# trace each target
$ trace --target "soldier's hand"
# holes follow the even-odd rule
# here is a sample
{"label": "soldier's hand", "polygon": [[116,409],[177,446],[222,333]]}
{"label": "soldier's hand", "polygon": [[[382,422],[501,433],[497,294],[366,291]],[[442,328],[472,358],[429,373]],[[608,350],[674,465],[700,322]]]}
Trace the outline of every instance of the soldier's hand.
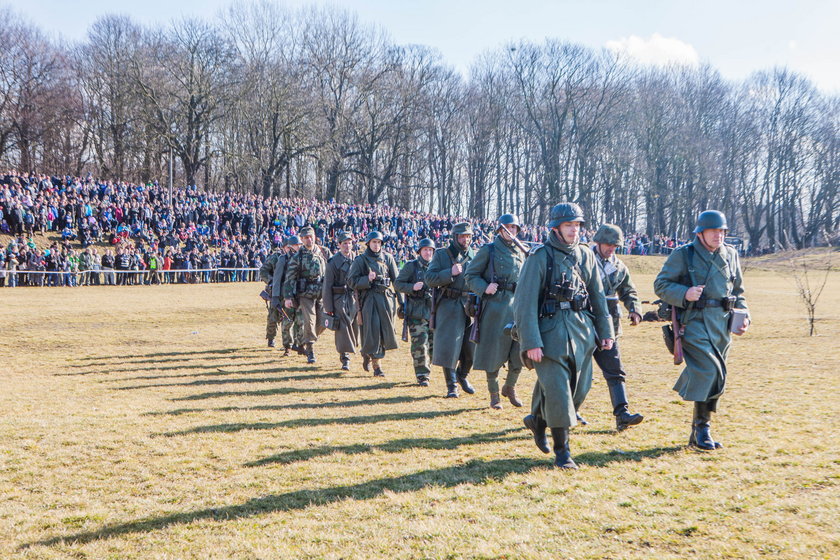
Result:
{"label": "soldier's hand", "polygon": [[601,349],[604,350],[611,350],[614,344],[614,339],[609,338],[607,339],[602,339],[601,342]]}
{"label": "soldier's hand", "polygon": [[702,295],[705,285],[691,286],[686,292],[685,296],[685,300],[691,302],[698,301]]}
{"label": "soldier's hand", "polygon": [[424,282],[420,281],[418,281],[413,285],[413,289],[414,291],[418,291],[424,289]]}
{"label": "soldier's hand", "polygon": [[498,289],[498,283],[493,282],[495,283],[490,283],[485,290],[485,294],[492,295],[496,293]]}
{"label": "soldier's hand", "polygon": [[373,282],[376,278],[376,272],[372,270],[371,270],[368,275],[368,278],[370,282]]}
{"label": "soldier's hand", "polygon": [[460,263],[457,263],[452,266],[451,271],[451,275],[453,276],[457,276],[461,274],[463,270],[463,269]]}
{"label": "soldier's hand", "polygon": [[543,352],[542,348],[535,348],[533,349],[527,350],[526,355],[527,353],[527,357],[535,363],[540,363],[543,357]]}
{"label": "soldier's hand", "polygon": [[751,323],[749,318],[746,318],[743,325],[739,330],[734,332],[735,335],[740,336],[744,334],[749,328]]}
{"label": "soldier's hand", "polygon": [[632,326],[636,326],[641,322],[642,318],[640,314],[633,312],[632,311],[629,315],[630,320]]}
{"label": "soldier's hand", "polygon": [[293,308],[294,307],[293,300],[289,298],[284,299],[284,303],[285,307],[289,308]]}

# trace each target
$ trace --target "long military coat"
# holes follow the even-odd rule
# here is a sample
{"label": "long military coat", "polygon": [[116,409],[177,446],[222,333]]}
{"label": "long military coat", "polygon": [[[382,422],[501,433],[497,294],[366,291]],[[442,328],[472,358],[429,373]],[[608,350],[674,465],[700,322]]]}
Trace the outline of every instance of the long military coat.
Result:
{"label": "long military coat", "polygon": [[622,334],[620,318],[622,314],[616,302],[621,301],[630,313],[643,314],[637,291],[626,266],[621,260],[614,255],[609,259],[602,258],[597,251],[593,251],[596,257],[596,262],[613,320],[613,326],[616,337]]}
{"label": "long military coat", "polygon": [[436,310],[435,341],[432,360],[433,365],[451,369],[455,368],[462,353],[462,349],[466,350],[471,362],[475,345],[468,340],[471,320],[466,314],[465,307],[467,300],[468,289],[463,272],[457,276],[452,277],[451,268],[455,263],[460,263],[465,270],[476,253],[471,249],[462,252],[456,242],[452,241],[448,247],[436,250],[425,275],[425,283],[433,288],[449,288],[463,292],[462,296],[457,298],[441,297]]}
{"label": "long military coat", "polygon": [[740,266],[737,251],[726,244],[711,254],[696,237],[691,245],[694,249],[693,266],[689,267],[689,244],[676,249],[668,258],[653,285],[658,297],[670,304],[684,309],[681,320],[686,329],[682,344],[685,361],[685,366],[674,387],[684,400],[702,402],[719,397],[724,391],[727,372],[726,361],[731,341],[731,335],[728,327],[730,314],[721,307],[707,307],[702,310],[696,309],[693,303],[685,301],[685,293],[690,286],[705,284],[703,294],[706,299],[718,299],[730,296],[736,296],[735,308],[747,309]]}
{"label": "long military coat", "polygon": [[393,286],[382,290],[372,285],[368,278],[370,270],[377,272],[377,279],[388,278],[392,284],[398,275],[397,266],[393,256],[382,251],[373,254],[369,249],[355,258],[350,269],[348,282],[352,288],[359,291],[362,320],[362,353],[377,358],[383,358],[385,351],[399,348],[394,328],[394,321],[397,302]]}
{"label": "long military coat", "polygon": [[395,282],[395,287],[397,291],[406,295],[406,318],[429,321],[432,303],[431,290],[426,286],[417,292],[413,289],[415,282],[423,282],[429,263],[418,256],[418,258],[407,262],[400,271]]}
{"label": "long military coat", "polygon": [[273,253],[260,270],[261,277],[267,262],[271,261],[271,276],[270,280],[271,288],[271,303],[273,307],[283,303],[283,286],[287,270],[287,266],[289,261],[289,255],[284,253]]}
{"label": "long military coat", "polygon": [[260,280],[267,284],[272,283],[276,264],[278,259],[286,253],[278,250],[269,255],[259,270],[259,274]]}
{"label": "long military coat", "polygon": [[[349,258],[338,252],[328,261],[324,279],[323,294],[322,298],[324,311],[335,316],[339,324],[339,328],[335,333],[335,343],[337,352],[342,353],[346,352],[355,353],[359,342],[359,331],[357,322],[355,321],[357,310],[354,294],[348,283],[349,272],[353,261],[353,255]],[[344,293],[335,293],[337,291]]]}
{"label": "long military coat", "polygon": [[[493,281],[511,286],[517,282],[525,256],[515,245],[506,243],[498,234],[492,243],[481,247],[465,272],[465,279],[470,290],[481,296],[482,306],[479,341],[476,345],[473,368],[489,372],[498,371],[505,363],[509,363],[511,369],[521,369],[522,365],[519,344],[503,333],[504,326],[513,321],[513,305],[514,293],[512,289],[499,290],[493,295],[484,294],[487,287]],[[490,264],[491,244],[493,248],[494,276],[490,275]]]}
{"label": "long military coat", "polygon": [[[549,427],[569,427],[576,425],[576,408],[582,404],[592,384],[592,356],[596,346],[596,339],[614,338],[611,319],[609,315],[600,277],[596,270],[595,257],[591,250],[578,244],[570,245],[564,243],[552,232],[547,243],[534,251],[525,262],[521,271],[514,301],[514,317],[519,333],[522,351],[541,347],[544,355],[542,361],[534,364],[538,379],[533,407],[546,421]],[[564,275],[584,285],[590,299],[592,311],[576,311],[558,308],[553,316],[540,317],[540,300],[544,291],[549,250],[553,257],[553,283],[559,283]]]}

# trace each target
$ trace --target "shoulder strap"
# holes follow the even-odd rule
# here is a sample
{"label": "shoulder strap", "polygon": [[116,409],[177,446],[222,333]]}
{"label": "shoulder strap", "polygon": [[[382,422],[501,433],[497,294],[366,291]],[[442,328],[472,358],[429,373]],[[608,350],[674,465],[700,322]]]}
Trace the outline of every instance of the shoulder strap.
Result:
{"label": "shoulder strap", "polygon": [[490,283],[496,282],[495,267],[494,261],[495,251],[495,245],[491,242],[488,249],[489,251],[489,257],[490,279]]}

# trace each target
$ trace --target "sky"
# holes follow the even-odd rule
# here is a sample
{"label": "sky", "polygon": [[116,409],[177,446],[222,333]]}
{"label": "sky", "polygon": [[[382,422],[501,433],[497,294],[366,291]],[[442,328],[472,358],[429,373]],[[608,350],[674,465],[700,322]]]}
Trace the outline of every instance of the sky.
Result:
{"label": "sky", "polygon": [[[479,54],[522,39],[540,43],[547,38],[567,40],[595,48],[603,47],[623,51],[643,64],[661,64],[672,61],[690,64],[709,63],[729,79],[743,80],[756,71],[783,65],[809,78],[823,92],[840,95],[840,0],[515,0],[338,0],[326,3],[356,12],[361,22],[381,26],[397,44],[421,44],[437,48],[448,63],[465,73]],[[72,41],[83,39],[91,23],[106,13],[124,14],[145,25],[164,25],[183,16],[214,18],[234,0],[145,0],[141,2],[112,0],[0,0],[48,33]],[[286,6],[297,7],[319,3],[310,0],[286,0]]]}

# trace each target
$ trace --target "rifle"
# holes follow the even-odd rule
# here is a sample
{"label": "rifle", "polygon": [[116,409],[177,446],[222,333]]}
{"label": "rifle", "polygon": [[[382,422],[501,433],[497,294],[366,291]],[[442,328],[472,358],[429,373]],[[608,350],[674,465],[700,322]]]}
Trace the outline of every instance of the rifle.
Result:
{"label": "rifle", "polygon": [[684,359],[682,344],[682,338],[684,334],[684,328],[680,323],[678,316],[676,307],[672,305],[671,314],[671,325],[673,330],[674,342],[674,365],[681,365]]}
{"label": "rifle", "polygon": [[409,342],[408,314],[408,298],[407,296],[403,298],[402,306],[403,308],[403,327],[401,337],[402,342]]}
{"label": "rifle", "polygon": [[499,224],[501,229],[503,229],[511,238],[514,244],[527,256],[530,251],[518,237],[512,234],[510,230],[503,224]]}
{"label": "rifle", "polygon": [[[481,321],[484,309],[482,294],[475,294],[475,314],[471,328],[469,338],[470,342],[478,344],[480,340],[480,329]],[[491,244],[488,248],[489,256],[490,282],[493,283],[497,282],[495,275],[495,267],[494,263],[495,255],[495,247]]]}

